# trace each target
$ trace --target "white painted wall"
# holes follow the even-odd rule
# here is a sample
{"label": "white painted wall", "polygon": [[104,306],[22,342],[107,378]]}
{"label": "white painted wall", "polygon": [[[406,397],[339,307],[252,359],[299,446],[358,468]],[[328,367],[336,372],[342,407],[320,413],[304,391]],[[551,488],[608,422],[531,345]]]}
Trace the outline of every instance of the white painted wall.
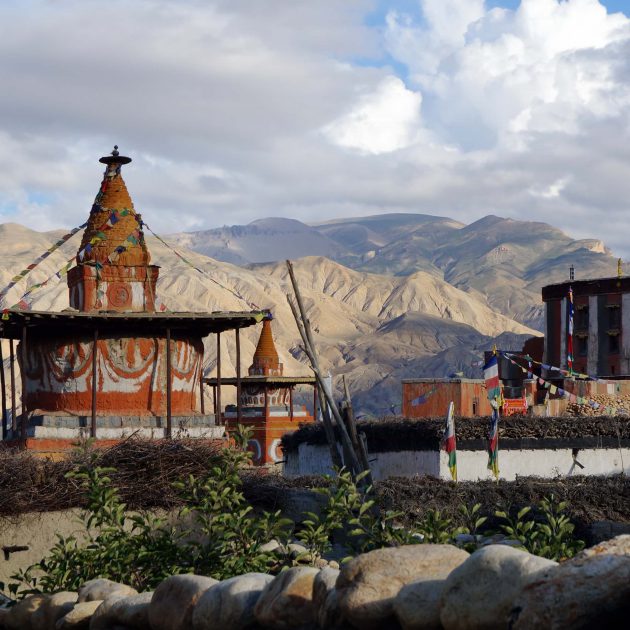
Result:
{"label": "white painted wall", "polygon": [[[561,449],[499,450],[499,460],[500,478],[510,481],[519,476],[536,476],[550,478],[580,475],[604,476],[630,472],[630,448],[613,449],[597,448],[580,450],[577,459],[585,468],[580,468],[574,464],[571,448]],[[452,478],[448,467],[448,455],[443,451],[404,451],[369,454],[374,480],[380,480],[395,476],[405,476],[428,475],[447,480]],[[283,474],[289,476],[333,474],[330,456],[326,445],[316,445],[300,444],[298,450],[288,454]],[[494,478],[487,468],[488,457],[486,451],[468,451],[458,450],[457,455],[458,481],[474,481]]]}

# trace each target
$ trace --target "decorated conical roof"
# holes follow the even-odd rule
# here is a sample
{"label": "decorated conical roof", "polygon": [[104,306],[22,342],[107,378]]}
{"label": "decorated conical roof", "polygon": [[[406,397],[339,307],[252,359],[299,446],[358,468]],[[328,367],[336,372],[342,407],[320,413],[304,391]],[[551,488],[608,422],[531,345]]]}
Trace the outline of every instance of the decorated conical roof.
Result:
{"label": "decorated conical roof", "polygon": [[279,356],[274,343],[271,325],[271,318],[267,318],[263,320],[263,325],[261,333],[254,355],[252,364],[249,370],[250,374],[271,374],[278,375],[282,373],[283,367],[279,360]]}
{"label": "decorated conical roof", "polygon": [[77,263],[94,262],[126,266],[143,266],[149,264],[150,257],[141,228],[140,215],[136,214],[134,206],[121,173],[122,165],[129,163],[131,158],[120,156],[116,146],[111,155],[100,159],[106,166],[102,182],[93,204],[77,257]]}

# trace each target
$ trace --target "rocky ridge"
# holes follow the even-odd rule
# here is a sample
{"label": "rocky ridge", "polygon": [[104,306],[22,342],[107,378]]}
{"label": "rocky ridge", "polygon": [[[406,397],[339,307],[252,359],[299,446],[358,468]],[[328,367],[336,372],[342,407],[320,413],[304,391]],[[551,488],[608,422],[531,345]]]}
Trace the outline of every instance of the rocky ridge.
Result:
{"label": "rocky ridge", "polygon": [[[495,311],[482,301],[432,274],[421,271],[405,276],[390,276],[356,271],[324,257],[305,257],[295,261],[295,270],[312,324],[323,369],[335,374],[346,374],[358,412],[379,415],[400,404],[400,378],[419,376],[442,376],[461,371],[470,376],[481,376],[481,371],[471,366],[499,335],[502,347],[517,348],[536,331]],[[169,309],[197,311],[272,309],[275,320],[273,326],[276,343],[286,374],[304,375],[310,373],[286,298],[290,288],[284,263],[262,264],[246,269],[182,249],[181,253],[204,273],[194,270],[156,239],[146,238],[154,262],[161,266],[158,294]],[[53,280],[30,296],[33,309],[58,311],[68,307],[68,294],[66,284],[53,277],[76,250],[79,239],[75,237],[49,257],[10,292],[5,302],[9,306],[16,303],[27,288],[52,276]],[[4,252],[0,281],[3,286],[60,236],[61,232],[41,233],[13,224],[0,225],[0,242]],[[234,375],[235,349],[233,335],[222,335],[223,375]],[[242,332],[242,352],[244,369],[253,354],[259,331],[251,327]],[[206,346],[206,374],[212,374],[216,363],[216,345],[212,339]],[[231,388],[226,388],[223,399],[230,403]]]}

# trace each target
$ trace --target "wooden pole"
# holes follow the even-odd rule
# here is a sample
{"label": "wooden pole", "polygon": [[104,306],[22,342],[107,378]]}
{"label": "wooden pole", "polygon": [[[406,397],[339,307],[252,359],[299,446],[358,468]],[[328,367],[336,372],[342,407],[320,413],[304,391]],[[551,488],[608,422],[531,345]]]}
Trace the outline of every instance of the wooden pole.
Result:
{"label": "wooden pole", "polygon": [[221,345],[220,340],[221,334],[217,332],[217,377],[216,396],[215,398],[216,402],[217,416],[219,420],[218,424],[223,424],[222,419],[221,394]]}
{"label": "wooden pole", "polygon": [[[291,262],[288,259],[286,262],[301,317],[301,322],[305,336],[303,338],[305,349],[308,355],[329,407],[338,425],[342,443],[350,452],[350,466],[356,474],[361,470],[357,454],[352,447],[351,441],[341,416],[332,396],[325,386],[315,351],[315,347],[312,336],[310,325],[295,276]],[[299,319],[296,314],[295,307],[289,298],[289,303],[292,308],[301,336],[302,330]]]}
{"label": "wooden pole", "polygon": [[240,335],[240,329],[236,327],[235,335],[236,333],[236,384],[237,406],[237,420],[238,424],[242,424],[242,415],[241,392],[242,383],[241,380],[241,358]]}
{"label": "wooden pole", "polygon": [[319,395],[320,407],[322,414],[323,425],[329,448],[332,462],[334,467],[341,468],[343,464],[337,445],[333,426],[326,406],[321,399],[321,392],[322,382],[317,372],[313,366],[313,361],[310,353],[308,349],[308,341],[304,330],[295,306],[289,295],[287,295],[287,299],[295,319],[298,330],[302,338],[305,351],[311,362],[311,366],[316,376],[317,384],[316,391]]}
{"label": "wooden pole", "polygon": [[97,433],[96,410],[97,384],[98,382],[97,363],[98,341],[98,328],[94,328],[93,343],[92,366],[92,381],[91,404],[91,437],[95,439]]}
{"label": "wooden pole", "polygon": [[293,422],[294,418],[293,409],[293,386],[289,387],[289,416],[290,422]]}
{"label": "wooden pole", "polygon": [[[369,471],[370,469],[367,453],[367,444],[364,445],[357,434],[357,427],[348,386],[346,380],[345,375],[343,375],[342,380],[344,388],[346,417],[348,429],[353,446],[362,465],[363,470]],[[366,477],[368,483],[372,485],[371,471]],[[363,432],[361,435],[366,436]]]}
{"label": "wooden pole", "polygon": [[166,363],[167,367],[166,382],[167,422],[166,435],[167,439],[172,437],[172,401],[171,397],[172,391],[172,376],[171,353],[171,333],[170,327],[166,329]]}
{"label": "wooden pole", "polygon": [[12,420],[11,424],[12,426],[13,438],[17,438],[17,425],[16,402],[16,390],[15,367],[15,360],[14,341],[11,337],[10,342],[10,374],[11,396],[11,406]]}
{"label": "wooden pole", "polygon": [[203,364],[202,366],[202,372],[200,380],[200,406],[201,414],[205,416],[205,410],[204,389],[203,368]]}
{"label": "wooden pole", "polygon": [[21,352],[21,358],[22,360],[20,372],[22,392],[21,396],[22,402],[22,409],[20,427],[20,436],[24,441],[26,438],[27,409],[26,374],[26,366],[27,354],[26,350],[27,336],[27,327],[25,321],[22,329]]}
{"label": "wooden pole", "polygon": [[1,366],[0,379],[1,394],[2,414],[2,439],[6,440],[8,432],[8,419],[7,408],[6,385],[4,363],[2,345],[0,340],[0,360]]}

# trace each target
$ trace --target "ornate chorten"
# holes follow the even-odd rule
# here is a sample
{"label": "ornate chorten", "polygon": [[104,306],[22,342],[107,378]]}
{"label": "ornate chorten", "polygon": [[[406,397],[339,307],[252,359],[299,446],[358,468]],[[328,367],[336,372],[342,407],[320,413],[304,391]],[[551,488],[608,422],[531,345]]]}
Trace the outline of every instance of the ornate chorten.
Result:
{"label": "ornate chorten", "polygon": [[249,368],[249,375],[281,376],[283,373],[283,365],[280,361],[275,345],[271,328],[271,317],[268,317],[263,320],[263,327],[261,333],[254,355],[252,364]]}
{"label": "ornate chorten", "polygon": [[100,158],[100,162],[105,164],[105,173],[91,210],[90,215],[76,259],[78,265],[68,272],[68,283],[70,295],[70,306],[82,311],[152,312],[156,310],[156,285],[160,267],[150,264],[150,255],[145,242],[141,216],[137,214],[121,173],[121,167],[131,162],[131,158],[120,155],[116,145],[111,155]]}
{"label": "ornate chorten", "polygon": [[[227,405],[222,417],[229,430],[235,430],[238,424],[248,426],[253,432],[249,445],[255,465],[275,465],[283,460],[281,445],[282,436],[297,429],[299,424],[313,422],[314,418],[303,404],[295,405],[293,398],[294,387],[301,385],[306,385],[314,387],[316,382],[314,376],[302,377],[283,376],[283,368],[274,341],[272,331],[272,318],[270,314],[264,319],[262,329],[248,374],[241,379],[229,378],[221,378],[221,383],[240,386],[240,398],[237,405]],[[215,391],[214,399],[216,404],[216,390],[220,385],[217,378],[204,379]]]}

